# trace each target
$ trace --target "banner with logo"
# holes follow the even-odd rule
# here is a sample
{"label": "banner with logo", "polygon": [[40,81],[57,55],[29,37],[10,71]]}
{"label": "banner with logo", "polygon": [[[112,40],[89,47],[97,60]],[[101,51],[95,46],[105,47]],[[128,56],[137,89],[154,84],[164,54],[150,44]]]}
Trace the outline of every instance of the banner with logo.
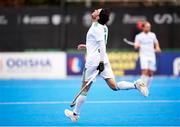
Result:
{"label": "banner with logo", "polygon": [[[141,74],[140,64],[138,54],[137,52],[111,52],[108,54],[113,71],[116,76],[127,75],[137,75]],[[162,52],[164,53],[156,54],[156,65],[157,69],[155,73],[157,75],[169,75],[180,76],[180,52]]]}
{"label": "banner with logo", "polygon": [[3,78],[8,79],[10,78],[27,79],[31,78],[36,79],[54,79],[65,78],[66,76],[66,53],[62,52],[18,52],[14,52],[12,53],[0,53],[0,78]]}
{"label": "banner with logo", "polygon": [[85,58],[84,54],[67,54],[67,75],[71,76],[76,75],[81,75],[83,72],[85,62]]}
{"label": "banner with logo", "polygon": [[[121,52],[119,51],[113,52],[109,52],[108,55],[111,65],[113,71],[115,75],[115,76],[132,75],[140,75],[141,73],[139,58],[138,53],[136,52]],[[169,75],[180,76],[180,52],[163,52],[159,54],[156,54],[157,71],[154,73],[157,75]],[[85,60],[85,56],[82,54],[68,54],[67,57],[67,74],[70,75],[81,75],[83,71]]]}
{"label": "banner with logo", "polygon": [[[50,7],[46,8],[42,7],[32,7],[10,8],[0,8],[0,51],[23,51],[30,48],[37,49],[41,48],[46,49],[52,48],[53,49],[66,49],[75,47],[78,41],[85,42],[85,37],[88,30],[91,25],[91,13],[95,7],[91,8],[86,8],[83,3],[76,6],[73,4],[69,4],[65,7],[67,7],[63,13],[60,11],[59,7]],[[180,7],[178,6],[147,7],[124,7],[112,4],[107,6],[111,9],[110,21],[108,23],[109,32],[108,41],[108,48],[120,48],[118,49],[127,48],[131,48],[123,42],[123,38],[126,38],[132,41],[134,40],[136,34],[137,34],[141,31],[137,29],[137,22],[144,20],[150,21],[152,25],[152,31],[155,32],[160,43],[162,48],[180,48],[180,35],[179,37],[180,29]]]}
{"label": "banner with logo", "polygon": [[135,75],[140,74],[140,67],[139,63],[138,54],[137,52],[109,52],[108,55],[111,65],[113,71],[116,76],[129,75]]}

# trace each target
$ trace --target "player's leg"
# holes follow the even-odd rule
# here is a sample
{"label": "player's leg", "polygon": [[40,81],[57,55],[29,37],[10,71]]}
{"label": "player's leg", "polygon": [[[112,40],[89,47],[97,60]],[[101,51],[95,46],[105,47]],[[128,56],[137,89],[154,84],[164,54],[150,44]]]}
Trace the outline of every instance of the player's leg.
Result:
{"label": "player's leg", "polygon": [[154,73],[156,70],[156,58],[154,57],[153,56],[150,60],[149,64],[149,68],[148,73],[149,73],[149,77],[153,77]]}
{"label": "player's leg", "polygon": [[107,63],[103,66],[105,66],[105,68],[103,72],[101,72],[100,76],[104,78],[109,87],[113,90],[118,90],[122,89],[124,90],[131,89],[135,89],[134,83],[125,81],[123,81],[116,83],[114,75],[111,67],[110,63]]}
{"label": "player's leg", "polygon": [[[78,120],[80,112],[80,110],[82,106],[85,102],[87,97],[87,95],[92,83],[91,84],[87,86],[79,97],[77,98],[75,106],[73,110],[74,111],[71,111],[67,109],[65,111],[65,115],[70,118],[73,122],[76,122]],[[83,82],[81,88],[82,89],[91,78],[92,76],[96,71],[96,68],[98,67],[88,67],[84,69],[83,74]]]}
{"label": "player's leg", "polygon": [[105,70],[102,72],[101,72],[100,76],[104,78],[106,82],[111,89],[116,91],[119,90],[125,90],[134,89],[138,89],[145,97],[147,94],[147,89],[143,82],[139,80],[138,80],[134,82],[123,81],[117,82],[115,80],[114,75],[111,68],[110,64],[105,64]]}
{"label": "player's leg", "polygon": [[[91,84],[87,86],[79,96],[76,101],[75,107],[74,107],[73,111],[72,111],[68,109],[65,110],[65,115],[69,118],[74,122],[78,121],[81,107],[86,100],[87,94],[91,86]],[[81,89],[85,86],[87,82],[83,81],[83,83],[81,87]]]}
{"label": "player's leg", "polygon": [[[79,96],[76,101],[75,107],[74,107],[73,111],[66,109],[65,111],[65,115],[70,118],[73,122],[76,122],[79,118],[80,111],[81,107],[85,101],[87,96],[87,94],[91,86],[91,84],[87,86]],[[87,82],[83,82],[82,87],[81,85],[81,89],[85,86]]]}
{"label": "player's leg", "polygon": [[150,87],[151,82],[153,78],[154,72],[153,70],[148,70],[148,75],[147,82],[147,86]]}
{"label": "player's leg", "polygon": [[135,89],[136,88],[134,83],[125,81],[121,81],[117,83],[116,82],[114,78],[106,78],[105,80],[108,85],[111,89],[115,91],[120,90],[124,90]]}
{"label": "player's leg", "polygon": [[149,74],[149,70],[147,69],[142,69],[141,72],[141,78],[145,83],[145,85],[146,83],[148,87],[149,85],[149,78],[150,80]]}
{"label": "player's leg", "polygon": [[136,89],[140,91],[144,96],[148,96],[149,92],[147,87],[144,82],[140,79],[139,79],[134,82],[121,81],[117,83],[115,81],[113,78],[108,78],[104,80],[106,81],[106,82],[111,89],[115,91],[119,90],[123,90]]}
{"label": "player's leg", "polygon": [[148,74],[147,79],[147,85],[149,88],[152,80],[153,80],[154,70],[149,69],[148,72],[147,76]]}
{"label": "player's leg", "polygon": [[152,70],[148,70],[149,77],[153,77],[154,73],[154,71]]}
{"label": "player's leg", "polygon": [[[79,115],[80,113],[80,111],[81,107],[86,100],[87,95],[92,83],[86,87],[78,98],[77,98],[75,106],[73,112],[75,113],[73,114]],[[87,82],[84,81],[81,87],[81,89],[85,86]]]}
{"label": "player's leg", "polygon": [[149,72],[149,68],[150,64],[149,59],[145,56],[140,56],[140,60],[141,74],[141,79],[144,81],[147,86],[149,86],[149,79],[150,81]]}
{"label": "player's leg", "polygon": [[155,57],[151,57],[153,58],[148,58],[148,59],[143,61],[143,63],[141,63],[142,65],[141,69],[142,67],[142,72],[141,77],[147,85],[149,88],[150,84],[150,83],[152,79],[152,75],[153,77],[154,72],[156,69],[156,62]]}

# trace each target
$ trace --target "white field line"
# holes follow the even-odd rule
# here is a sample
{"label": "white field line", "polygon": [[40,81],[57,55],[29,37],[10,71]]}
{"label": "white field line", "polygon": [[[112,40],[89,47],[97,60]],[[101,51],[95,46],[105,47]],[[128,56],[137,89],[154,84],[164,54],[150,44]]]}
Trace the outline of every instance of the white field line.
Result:
{"label": "white field line", "polygon": [[[91,126],[85,126],[81,125],[83,126],[42,126],[45,127],[180,127],[180,126],[170,126],[172,125],[166,126],[133,126],[135,125],[131,126],[101,126],[97,125]],[[18,126],[0,126],[1,127],[20,127]],[[40,127],[38,126],[20,126],[23,127]],[[42,127],[41,124],[40,126]]]}
{"label": "white field line", "polygon": [[[122,103],[120,104],[125,103],[180,103],[180,100],[115,100],[113,101],[109,100],[105,100],[103,101],[88,101],[85,103],[92,104],[117,104]],[[36,105],[36,104],[40,105],[53,104],[51,105],[56,104],[69,104],[72,102],[68,101],[22,101],[22,102],[20,101],[18,102],[0,102],[0,105]]]}

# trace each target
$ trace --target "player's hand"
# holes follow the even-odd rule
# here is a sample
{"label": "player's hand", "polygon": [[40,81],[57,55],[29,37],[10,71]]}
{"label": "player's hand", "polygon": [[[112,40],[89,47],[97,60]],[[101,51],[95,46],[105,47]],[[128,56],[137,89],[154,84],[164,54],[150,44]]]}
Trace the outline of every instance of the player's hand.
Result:
{"label": "player's hand", "polygon": [[140,48],[140,44],[139,43],[135,43],[134,46],[135,49],[139,49]]}
{"label": "player's hand", "polygon": [[160,53],[161,51],[161,49],[160,48],[156,48],[155,51],[156,53]]}
{"label": "player's hand", "polygon": [[97,69],[97,71],[98,69],[100,74],[104,69],[104,65],[103,61],[101,61],[98,66]]}
{"label": "player's hand", "polygon": [[81,50],[86,48],[86,45],[84,44],[80,44],[77,46],[77,50]]}

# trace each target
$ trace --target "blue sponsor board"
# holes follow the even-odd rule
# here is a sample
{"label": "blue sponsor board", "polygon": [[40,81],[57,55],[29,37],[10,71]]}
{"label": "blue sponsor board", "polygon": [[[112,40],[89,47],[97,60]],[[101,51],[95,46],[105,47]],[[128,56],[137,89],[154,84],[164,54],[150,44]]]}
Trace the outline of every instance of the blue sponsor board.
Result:
{"label": "blue sponsor board", "polygon": [[162,52],[164,53],[157,54],[157,70],[156,74],[161,75],[173,75],[180,76],[180,52]]}
{"label": "blue sponsor board", "polygon": [[[157,62],[156,60],[157,71],[154,73],[157,75],[171,75],[180,76],[180,52],[161,52],[163,53],[156,54]],[[85,59],[84,54],[68,54],[67,57],[67,74],[70,75],[80,75],[82,74],[85,62]],[[141,73],[139,58],[138,59],[134,59],[134,61],[132,61],[132,60],[128,62],[128,60],[125,62],[126,64],[125,64],[122,62],[117,62],[115,63],[119,66],[126,65],[128,63],[131,63],[135,65],[134,69],[121,69],[113,68],[114,63],[113,59],[112,62],[110,58],[110,60],[114,74],[117,76],[126,75],[140,75]],[[122,72],[120,71],[124,72],[119,75],[117,72]],[[117,57],[115,54],[113,57]],[[115,65],[116,67],[117,67],[117,65]],[[123,59],[121,60],[123,61]]]}
{"label": "blue sponsor board", "polygon": [[[156,54],[156,65],[157,69],[155,73],[157,75],[171,75],[180,76],[180,52],[161,52],[163,53]],[[125,75],[137,75],[141,73],[140,65],[139,58],[136,62],[136,66],[134,70],[123,70],[125,71]]]}
{"label": "blue sponsor board", "polygon": [[70,76],[77,75],[81,75],[83,73],[83,69],[85,64],[85,58],[84,54],[67,54],[67,75]]}

